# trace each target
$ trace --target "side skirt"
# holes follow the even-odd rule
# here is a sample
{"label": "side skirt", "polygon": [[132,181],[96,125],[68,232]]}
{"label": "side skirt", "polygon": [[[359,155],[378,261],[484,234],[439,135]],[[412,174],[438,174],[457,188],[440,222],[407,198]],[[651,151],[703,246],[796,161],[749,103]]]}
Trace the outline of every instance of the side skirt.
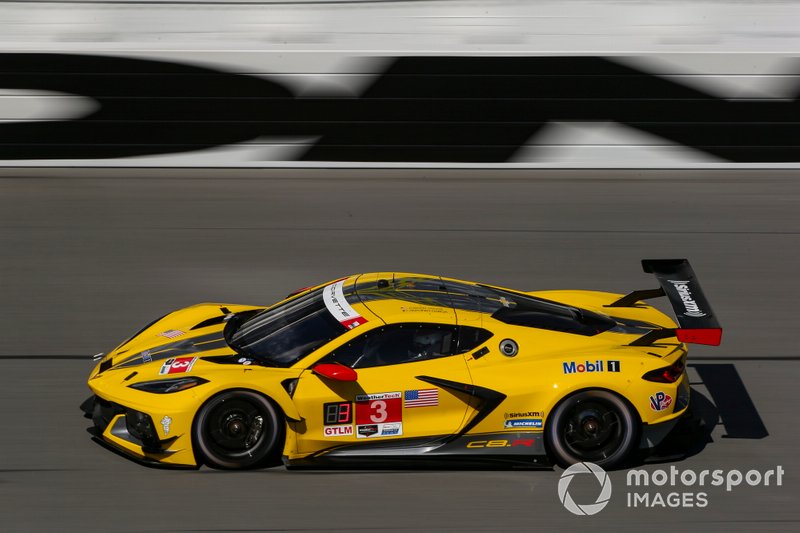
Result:
{"label": "side skirt", "polygon": [[285,465],[289,468],[510,468],[549,469],[552,465],[545,452],[542,432],[518,432],[514,433],[497,433],[474,435],[452,435],[427,438],[402,439],[342,446],[300,459],[291,460],[284,458]]}

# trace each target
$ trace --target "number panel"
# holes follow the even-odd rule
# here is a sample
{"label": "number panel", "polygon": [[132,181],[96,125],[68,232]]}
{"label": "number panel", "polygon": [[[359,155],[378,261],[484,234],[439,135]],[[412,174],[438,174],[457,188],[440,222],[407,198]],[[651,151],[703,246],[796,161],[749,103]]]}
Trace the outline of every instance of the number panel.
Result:
{"label": "number panel", "polygon": [[356,398],[356,425],[367,424],[402,422],[402,394],[397,392],[367,395],[361,395]]}
{"label": "number panel", "polygon": [[352,406],[351,402],[334,402],[332,403],[325,403],[323,407],[323,415],[324,425],[348,424],[352,423]]}

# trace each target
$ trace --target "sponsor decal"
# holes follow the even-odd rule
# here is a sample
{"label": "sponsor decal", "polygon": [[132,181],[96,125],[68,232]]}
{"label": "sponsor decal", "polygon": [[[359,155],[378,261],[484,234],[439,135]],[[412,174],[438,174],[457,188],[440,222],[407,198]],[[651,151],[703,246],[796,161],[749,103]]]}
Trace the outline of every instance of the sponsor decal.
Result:
{"label": "sponsor decal", "polygon": [[593,362],[587,361],[583,363],[569,362],[562,362],[563,370],[564,374],[599,372],[620,372],[620,361],[609,361],[597,360]]}
{"label": "sponsor decal", "polygon": [[701,310],[695,300],[693,299],[691,291],[689,287],[689,281],[677,280],[666,280],[672,284],[676,291],[684,306],[685,310],[684,314],[687,316],[697,318],[705,317],[706,313]]}
{"label": "sponsor decal", "polygon": [[168,338],[175,338],[181,336],[185,334],[186,333],[180,330],[176,330],[172,329],[174,330],[168,330],[161,333],[158,335]]}
{"label": "sponsor decal", "polygon": [[160,375],[170,374],[185,373],[190,372],[198,359],[198,357],[187,356],[185,357],[179,357],[167,359],[163,364],[159,372]]}
{"label": "sponsor decal", "polygon": [[368,425],[361,425],[357,426],[357,434],[358,438],[366,438],[374,436],[379,433],[379,428],[377,424],[372,424]]}
{"label": "sponsor decal", "polygon": [[146,350],[141,353],[143,363],[149,363],[153,361],[152,356],[149,350]]}
{"label": "sponsor decal", "polygon": [[672,404],[673,398],[667,394],[660,391],[650,397],[650,406],[653,410],[658,412],[666,409]]}
{"label": "sponsor decal", "polygon": [[244,358],[239,358],[237,362],[243,365],[251,365],[253,361],[251,359],[242,357]]}
{"label": "sponsor decal", "polygon": [[164,435],[166,436],[169,435],[170,430],[170,426],[172,422],[172,419],[167,415],[166,415],[161,419],[160,423],[162,426]]}
{"label": "sponsor decal", "polygon": [[389,392],[364,395],[359,395],[356,397],[355,410],[355,421],[358,426],[389,423],[397,423],[402,422],[402,410],[403,395],[399,392]]}
{"label": "sponsor decal", "polygon": [[380,424],[380,436],[397,436],[402,435],[402,423],[392,423],[390,424]]}
{"label": "sponsor decal", "polygon": [[404,392],[404,404],[406,408],[410,408],[434,406],[438,406],[438,389],[433,388],[431,389],[410,390]]}
{"label": "sponsor decal", "polygon": [[353,425],[336,425],[334,426],[328,426],[324,427],[323,432],[325,437],[353,436]]}
{"label": "sponsor decal", "polygon": [[529,428],[540,429],[543,427],[543,423],[542,419],[514,419],[512,420],[506,420],[504,426],[506,428]]}
{"label": "sponsor decal", "polygon": [[323,300],[329,312],[343,325],[349,329],[352,329],[367,322],[367,320],[360,315],[350,306],[345,297],[343,291],[344,279],[324,287],[323,292]]}
{"label": "sponsor decal", "polygon": [[466,448],[494,448],[517,447],[517,446],[524,447],[533,447],[536,441],[535,439],[516,439],[511,441],[504,439],[495,439],[493,440],[477,440],[471,441],[466,444]]}
{"label": "sponsor decal", "polygon": [[509,419],[522,418],[544,418],[544,412],[536,411],[529,411],[527,412],[518,412],[504,413],[504,417],[507,421]]}
{"label": "sponsor decal", "polygon": [[438,313],[442,313],[446,314],[451,312],[451,310],[446,308],[429,306],[423,306],[401,306],[400,308],[402,312]]}
{"label": "sponsor decal", "polygon": [[388,393],[381,393],[358,395],[356,397],[356,402],[365,402],[373,400],[384,400],[401,398],[401,392],[390,392]]}
{"label": "sponsor decal", "polygon": [[323,422],[325,426],[329,425],[352,424],[353,419],[352,402],[334,402],[332,403],[325,403],[323,406]]}

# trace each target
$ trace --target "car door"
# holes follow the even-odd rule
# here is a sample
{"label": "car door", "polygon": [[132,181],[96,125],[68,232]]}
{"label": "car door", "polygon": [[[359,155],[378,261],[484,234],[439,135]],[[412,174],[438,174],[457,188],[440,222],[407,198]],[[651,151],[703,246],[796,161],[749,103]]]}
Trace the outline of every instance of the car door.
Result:
{"label": "car door", "polygon": [[425,323],[407,323],[380,326],[362,334],[332,351],[316,363],[342,365],[354,369],[357,374],[357,381],[343,381],[323,376],[311,369],[304,371],[292,396],[304,423],[299,426],[297,446],[300,453],[313,452],[341,444],[454,434],[461,429],[468,410],[469,395],[438,387],[434,382],[436,378],[471,385],[466,361],[457,348],[457,327],[452,325]]}

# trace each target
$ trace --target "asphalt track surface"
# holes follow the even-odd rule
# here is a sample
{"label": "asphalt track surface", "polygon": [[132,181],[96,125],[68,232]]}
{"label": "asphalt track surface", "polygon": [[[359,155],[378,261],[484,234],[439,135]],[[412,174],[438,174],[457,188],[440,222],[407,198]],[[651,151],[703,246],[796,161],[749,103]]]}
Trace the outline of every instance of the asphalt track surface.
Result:
{"label": "asphalt track surface", "polygon": [[[45,178],[8,170],[0,179],[0,422],[0,531],[185,531],[426,530],[471,531],[568,529],[754,531],[800,529],[797,391],[800,357],[796,342],[800,229],[800,174],[793,172],[585,172],[413,171],[261,172],[193,171],[184,173],[75,171]],[[640,258],[689,257],[726,331],[721,348],[693,347],[691,375],[698,404],[706,406],[708,442],[693,442],[689,457],[644,468],[783,470],[782,486],[704,487],[709,504],[703,508],[628,508],[625,470],[610,474],[614,490],[609,506],[593,517],[571,516],[558,501],[559,471],[448,470],[348,471],[287,471],[281,468],[241,473],[160,470],[142,467],[92,443],[77,405],[89,394],[84,381],[91,367],[90,354],[105,351],[160,313],[202,301],[270,303],[293,289],[357,272],[383,270],[428,272],[527,289],[578,288],[624,291],[653,287],[653,280],[640,271]],[[598,488],[583,479],[570,488],[576,501],[592,503]],[[682,486],[648,491],[664,493],[702,490]]]}

